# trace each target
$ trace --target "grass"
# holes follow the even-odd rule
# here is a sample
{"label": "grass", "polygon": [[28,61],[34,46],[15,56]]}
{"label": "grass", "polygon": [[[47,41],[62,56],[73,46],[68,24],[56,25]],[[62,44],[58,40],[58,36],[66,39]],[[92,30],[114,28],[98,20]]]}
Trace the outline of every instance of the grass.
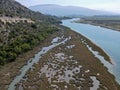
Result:
{"label": "grass", "polygon": [[[67,89],[65,90],[78,90],[78,87],[81,87],[82,90],[89,90],[90,87],[93,86],[93,82],[90,78],[90,76],[94,76],[100,81],[100,85],[99,90],[105,90],[105,87],[109,89],[107,90],[116,90],[116,88],[119,90],[120,88],[120,87],[116,81],[115,80],[114,76],[109,73],[106,67],[104,67],[102,63],[96,58],[94,56],[81,41],[81,38],[85,39],[87,44],[91,45],[92,48],[94,48],[94,50],[98,50],[99,52],[104,53],[101,49],[93,43],[83,36],[70,30],[64,30],[64,36],[67,37],[71,36],[73,38],[66,43],[60,45],[47,52],[41,59],[38,64],[35,64],[34,67],[35,67],[33,71],[31,71],[29,70],[26,75],[28,77],[29,77],[26,81],[22,80],[24,86],[25,85],[24,89],[26,90],[30,90],[29,86],[30,87],[33,87],[38,86],[34,89],[49,90],[53,90],[54,87],[51,85],[56,85],[56,90],[59,88],[63,90],[67,85]],[[74,71],[74,75],[73,73],[72,78],[68,84],[66,81],[64,77],[62,82],[57,82],[58,79],[57,76],[65,76],[65,75],[64,71],[66,70],[65,68],[67,67],[67,70],[73,70],[74,68],[79,66],[80,65],[81,65],[80,72],[76,73]],[[47,71],[51,68],[53,71],[50,72],[58,72],[51,78],[51,82],[48,81],[49,78],[46,75],[47,72],[41,75],[38,74],[38,72],[40,73],[41,68],[43,68],[45,64],[46,65],[50,66],[50,63],[57,65],[57,68],[51,66],[46,69],[46,71]],[[55,54],[60,53],[62,53],[61,52],[65,54],[64,57],[65,57],[64,62],[58,62],[55,57]],[[69,45],[75,45],[75,47],[70,49],[64,49]],[[90,70],[90,72],[86,73],[85,72],[86,70]],[[70,59],[69,56],[73,56],[74,57]],[[108,57],[105,53],[105,55],[103,54],[104,56]],[[68,73],[69,77],[71,76]],[[99,75],[96,74],[100,73],[99,74]],[[59,71],[60,69],[60,73]],[[75,63],[76,62],[78,63]],[[19,88],[19,85],[18,86]],[[56,71],[55,70],[56,69]]]}
{"label": "grass", "polygon": [[20,71],[19,71],[21,67],[23,67],[30,58],[33,58],[36,53],[40,51],[42,47],[47,46],[51,44],[51,40],[55,37],[58,36],[58,35],[60,31],[56,32],[50,36],[48,37],[50,38],[48,38],[41,44],[37,46],[31,50],[19,56],[16,60],[16,61],[5,65],[5,66],[0,67],[0,81],[3,81],[1,82],[0,83],[0,90],[7,90],[8,86],[10,83],[14,78],[14,77],[20,73]]}

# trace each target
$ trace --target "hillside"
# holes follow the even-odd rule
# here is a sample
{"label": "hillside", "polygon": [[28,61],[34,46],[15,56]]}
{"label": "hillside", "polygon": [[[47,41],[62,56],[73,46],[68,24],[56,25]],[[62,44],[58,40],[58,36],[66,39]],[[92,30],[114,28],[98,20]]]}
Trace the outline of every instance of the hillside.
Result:
{"label": "hillside", "polygon": [[43,5],[39,5],[28,7],[32,10],[42,12],[42,13],[47,14],[59,16],[76,16],[80,15],[85,16],[100,15],[106,15],[115,14],[113,13],[107,12],[94,10],[86,8],[73,6],[63,6],[51,4],[45,4]]}
{"label": "hillside", "polygon": [[3,65],[7,63],[15,61],[18,56],[30,50],[34,47],[40,43],[41,43],[51,34],[56,31],[57,31],[57,28],[50,24],[56,23],[60,23],[60,21],[56,18],[51,16],[47,16],[42,14],[41,13],[32,11],[13,0],[0,0],[0,65]]}
{"label": "hillside", "polygon": [[[46,16],[40,13],[41,12],[36,12],[32,11],[29,9],[23,6],[19,3],[14,0],[0,0],[0,16],[16,17],[24,17],[33,19],[45,21],[46,22],[47,21],[48,22],[52,21],[50,22],[56,22],[57,18],[56,20],[55,17],[50,16]],[[59,22],[58,20],[57,22]]]}
{"label": "hillside", "polygon": [[32,11],[13,0],[0,0],[0,12],[1,10],[0,17],[0,90],[80,90],[78,89],[85,90],[120,90],[120,86],[118,84],[115,80],[114,76],[109,73],[107,68],[101,62],[98,57],[102,55],[105,60],[110,62],[111,58],[99,47],[91,41],[82,35],[73,31],[68,27],[60,25],[60,21],[55,17],[41,14],[42,13]]}

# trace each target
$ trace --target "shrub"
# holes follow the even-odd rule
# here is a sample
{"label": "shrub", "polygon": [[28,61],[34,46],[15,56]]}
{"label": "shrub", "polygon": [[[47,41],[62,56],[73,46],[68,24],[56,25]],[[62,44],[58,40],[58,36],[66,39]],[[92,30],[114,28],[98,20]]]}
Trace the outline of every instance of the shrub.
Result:
{"label": "shrub", "polygon": [[22,51],[25,51],[23,52],[30,50],[31,48],[29,44],[25,43],[23,45],[22,43],[21,49],[22,47]]}

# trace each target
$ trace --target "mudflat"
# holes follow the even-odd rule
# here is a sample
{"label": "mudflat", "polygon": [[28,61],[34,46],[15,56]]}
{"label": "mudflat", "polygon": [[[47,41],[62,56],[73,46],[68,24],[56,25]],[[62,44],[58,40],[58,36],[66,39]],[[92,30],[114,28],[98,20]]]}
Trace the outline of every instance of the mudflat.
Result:
{"label": "mudflat", "polygon": [[79,23],[89,24],[102,27],[106,28],[117,31],[120,31],[120,20],[108,20],[110,19],[106,20],[100,19],[98,20],[94,19],[96,20],[92,19],[94,20],[90,19],[91,20],[87,19],[82,19],[74,22]]}
{"label": "mudflat", "polygon": [[[46,54],[42,55],[42,56],[37,64],[34,64],[32,68],[27,71],[25,76],[23,77],[25,78],[20,81],[20,83],[16,84],[16,90],[66,90],[120,90],[120,86],[115,80],[114,76],[108,72],[108,69],[103,65],[99,59],[95,57],[93,53],[89,50],[87,46],[91,47],[94,51],[98,51],[100,55],[101,55],[110,63],[112,62],[111,61],[108,55],[99,47],[85,37],[73,31],[68,28],[61,26],[57,26],[60,30],[52,35],[41,44],[36,47],[32,50],[20,56],[16,62],[11,63],[7,65],[6,65],[0,69],[0,82],[0,89],[3,90],[7,90],[10,83],[14,78],[16,76],[21,73],[19,72],[20,68],[25,65],[27,61],[31,58],[34,58],[35,53],[40,52],[41,48],[49,45],[53,43],[58,43],[66,39],[66,38],[70,38],[64,43],[61,43],[61,44],[48,51]],[[54,42],[51,41],[56,37],[59,39]]]}

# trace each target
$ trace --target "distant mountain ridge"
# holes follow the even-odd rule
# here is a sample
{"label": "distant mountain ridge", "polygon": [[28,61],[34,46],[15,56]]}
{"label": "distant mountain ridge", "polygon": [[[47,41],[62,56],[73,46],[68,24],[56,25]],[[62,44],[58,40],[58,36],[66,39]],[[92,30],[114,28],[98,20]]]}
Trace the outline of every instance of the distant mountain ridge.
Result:
{"label": "distant mountain ridge", "polygon": [[40,12],[37,12],[33,11],[26,7],[17,2],[18,1],[12,0],[0,0],[0,17],[4,16],[11,17],[18,17],[31,18],[35,20],[45,21],[46,22],[47,21],[48,22],[51,20],[49,19],[53,19],[50,21],[54,22],[55,20],[55,23],[57,19],[54,17],[46,15],[44,15]]}
{"label": "distant mountain ridge", "polygon": [[42,5],[38,5],[29,7],[31,10],[38,11],[44,14],[47,14],[59,16],[70,16],[79,15],[86,16],[101,15],[111,15],[109,14],[114,15],[116,15],[114,13],[102,11],[95,10],[81,7],[73,6],[62,6],[54,4],[44,4]]}

